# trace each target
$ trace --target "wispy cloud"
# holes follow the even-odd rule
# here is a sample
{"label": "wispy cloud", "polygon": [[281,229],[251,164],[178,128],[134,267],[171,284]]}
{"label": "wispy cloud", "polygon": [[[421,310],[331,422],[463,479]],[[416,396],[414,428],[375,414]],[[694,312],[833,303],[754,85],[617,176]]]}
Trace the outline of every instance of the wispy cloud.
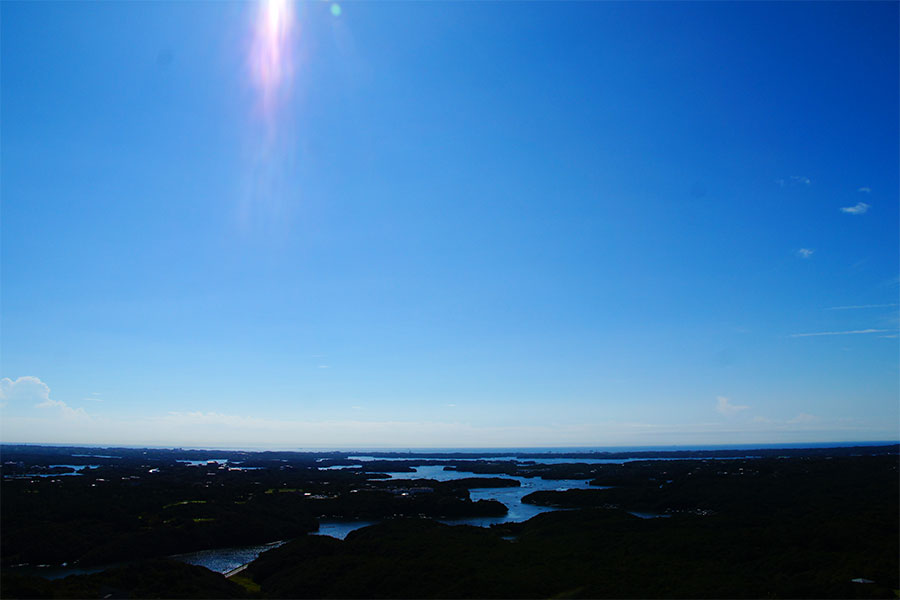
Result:
{"label": "wispy cloud", "polygon": [[36,405],[37,408],[51,409],[58,410],[61,415],[66,418],[87,418],[88,416],[83,408],[78,408],[76,409],[69,406],[64,402],[47,398],[47,400]]}
{"label": "wispy cloud", "polygon": [[821,420],[821,418],[815,415],[807,413],[799,413],[793,418],[787,421],[787,423],[795,424],[806,423],[813,423],[817,422]]}
{"label": "wispy cloud", "polygon": [[867,187],[859,187],[857,191],[861,193],[871,193],[871,188]]}
{"label": "wispy cloud", "polygon": [[824,336],[847,335],[867,334],[878,333],[892,333],[894,330],[884,329],[865,329],[863,330],[837,331],[822,332],[800,333],[792,334],[788,337],[796,338],[803,337]]}
{"label": "wispy cloud", "polygon": [[870,207],[870,205],[864,202],[860,202],[855,205],[850,207],[841,207],[841,211],[848,214],[856,215],[860,215],[866,213]]}
{"label": "wispy cloud", "polygon": [[485,447],[487,440],[492,447],[533,446],[586,446],[599,439],[615,445],[758,443],[810,441],[817,442],[841,438],[883,440],[897,433],[893,423],[877,418],[822,418],[793,411],[780,418],[754,417],[746,414],[748,407],[733,404],[727,399],[717,399],[716,410],[721,405],[729,418],[718,417],[704,422],[656,423],[580,420],[536,425],[503,419],[502,423],[470,423],[456,419],[440,421],[418,420],[367,420],[360,418],[333,420],[305,420],[296,415],[285,414],[263,418],[232,414],[198,411],[126,417],[95,415],[79,420],[76,428],[70,419],[62,418],[56,410],[35,409],[36,416],[5,415],[0,421],[0,440],[12,442],[120,445],[124,444],[205,447],[228,447],[297,449],[299,440],[308,448]]}
{"label": "wispy cloud", "polygon": [[751,422],[773,426],[809,425],[821,422],[822,418],[816,415],[801,412],[792,418],[787,420],[783,419],[778,419],[762,416],[755,416]]}
{"label": "wispy cloud", "polygon": [[787,185],[804,185],[806,186],[811,185],[811,180],[807,177],[803,176],[791,175],[787,180],[780,178],[775,180],[777,184],[781,187],[785,187]]}
{"label": "wispy cloud", "polygon": [[900,304],[896,303],[885,303],[883,304],[853,305],[829,307],[825,310],[846,310],[863,309],[880,308],[884,308],[895,307],[900,306]]}
{"label": "wispy cloud", "polygon": [[815,250],[807,248],[801,248],[796,251],[797,256],[804,259],[808,259],[814,254]]}
{"label": "wispy cloud", "polygon": [[597,436],[589,424],[503,425],[477,425],[455,421],[413,421],[385,420],[373,421],[356,418],[336,420],[299,420],[287,417],[267,418],[212,412],[192,411],[188,412],[171,412],[163,416],[149,417],[140,420],[141,434],[133,437],[136,443],[145,443],[141,436],[164,436],[169,444],[186,443],[179,440],[190,440],[191,444],[222,444],[222,439],[232,446],[238,444],[252,445],[264,440],[264,444],[296,447],[299,438],[308,446],[354,447],[365,446],[399,446],[432,447],[443,444],[449,445],[483,447],[485,439],[499,446],[521,444],[523,439],[529,439],[529,445],[557,445],[560,439],[573,445],[578,445]]}
{"label": "wispy cloud", "polygon": [[730,400],[726,397],[719,396],[716,403],[715,410],[723,415],[730,416],[742,411],[749,409],[751,407],[744,405],[738,405],[732,404]]}

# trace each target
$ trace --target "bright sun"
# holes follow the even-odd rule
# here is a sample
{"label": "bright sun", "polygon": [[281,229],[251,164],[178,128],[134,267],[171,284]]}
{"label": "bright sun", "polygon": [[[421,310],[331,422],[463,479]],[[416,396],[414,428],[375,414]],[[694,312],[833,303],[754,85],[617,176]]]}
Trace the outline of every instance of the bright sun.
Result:
{"label": "bright sun", "polygon": [[294,8],[291,0],[261,0],[255,24],[254,38],[251,54],[251,65],[254,82],[259,89],[263,108],[267,112],[271,111],[276,100],[288,85],[292,74],[291,54],[290,49],[294,26]]}

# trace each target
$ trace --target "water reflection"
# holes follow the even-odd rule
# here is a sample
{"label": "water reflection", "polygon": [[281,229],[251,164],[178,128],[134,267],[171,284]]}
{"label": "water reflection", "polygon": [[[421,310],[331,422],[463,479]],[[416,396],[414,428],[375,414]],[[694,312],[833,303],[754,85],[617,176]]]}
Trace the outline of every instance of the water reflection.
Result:
{"label": "water reflection", "polygon": [[[470,490],[470,498],[474,501],[485,499],[497,500],[508,507],[507,515],[487,517],[472,517],[452,519],[439,519],[443,523],[455,525],[464,524],[485,527],[496,524],[525,521],[541,513],[559,509],[549,507],[526,504],[521,501],[524,496],[533,492],[548,490],[563,491],[571,489],[604,489],[594,486],[589,486],[588,480],[545,480],[537,477],[531,478],[503,475],[489,476],[520,481],[520,487],[490,488],[474,488]],[[388,472],[391,480],[410,480],[429,479],[439,481],[449,481],[470,478],[477,475],[469,472],[446,470],[440,465],[414,466],[414,472]],[[321,522],[318,534],[344,539],[349,532],[372,523],[368,522],[330,520]]]}
{"label": "water reflection", "polygon": [[264,551],[276,548],[285,542],[277,541],[268,544],[204,550],[196,552],[175,555],[170,558],[186,563],[205,567],[213,571],[223,574],[246,564],[254,560]]}
{"label": "water reflection", "polygon": [[452,463],[470,461],[503,462],[515,462],[521,465],[536,464],[545,464],[549,465],[562,464],[622,464],[639,461],[671,461],[694,460],[735,460],[763,458],[759,455],[748,454],[737,456],[694,456],[658,457],[602,458],[577,457],[559,458],[524,457],[511,456],[471,458],[449,457],[378,457],[362,455],[358,456],[348,456],[347,459],[363,463],[378,460],[390,462],[399,461],[427,461]]}
{"label": "water reflection", "polygon": [[320,519],[319,524],[319,530],[311,535],[323,535],[333,537],[339,539],[345,539],[350,532],[367,526],[376,524],[380,521],[354,521],[334,519]]}
{"label": "water reflection", "polygon": [[83,470],[88,469],[94,469],[99,467],[99,465],[82,465],[60,464],[53,464],[48,466],[49,469],[61,467],[66,468],[70,468],[74,470],[74,472],[57,473],[27,473],[23,475],[13,475],[7,477],[18,479],[35,477],[46,478],[53,478],[63,476],[70,476],[81,475]]}

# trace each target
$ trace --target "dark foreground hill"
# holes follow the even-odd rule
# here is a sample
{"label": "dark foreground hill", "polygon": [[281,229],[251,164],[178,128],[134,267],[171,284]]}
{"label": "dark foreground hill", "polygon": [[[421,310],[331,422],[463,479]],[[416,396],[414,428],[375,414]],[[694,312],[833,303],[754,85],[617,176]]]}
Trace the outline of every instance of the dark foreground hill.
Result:
{"label": "dark foreground hill", "polygon": [[[826,458],[752,461],[714,465],[647,464],[636,467],[646,476],[620,488],[553,493],[566,504],[567,494],[574,496],[571,504],[606,502],[600,507],[545,513],[526,522],[485,529],[461,526],[451,527],[427,520],[397,519],[351,533],[345,541],[306,536],[262,555],[247,571],[269,597],[438,598],[487,597],[684,598],[895,598],[900,585],[897,457],[883,456],[834,459]],[[669,516],[665,518],[641,519],[625,511],[650,506]]]}
{"label": "dark foreground hill", "polygon": [[[683,516],[665,520],[642,520],[621,511],[588,509],[544,514],[515,529],[517,536],[501,536],[501,532],[466,526],[448,526],[426,520],[395,520],[361,530],[343,542],[327,538],[302,538],[262,556],[250,567],[250,574],[266,596],[280,598],[823,598],[893,598],[896,584],[896,557],[888,542],[867,559],[858,555],[855,547],[817,547],[818,540],[796,525],[785,535],[778,527],[755,522],[725,530],[721,522],[697,523],[694,517]],[[865,574],[877,583],[862,584],[851,582]]]}
{"label": "dark foreground hill", "polygon": [[[183,538],[194,544],[199,533],[214,531],[228,537],[241,514],[249,536],[259,521],[278,535],[313,515],[354,513],[390,514],[404,507],[406,516],[354,531],[344,540],[298,533],[289,543],[263,554],[232,581],[202,568],[166,561],[141,562],[100,573],[50,581],[5,570],[0,578],[0,597],[125,598],[541,598],[900,598],[900,481],[896,451],[881,455],[641,462],[590,466],[596,489],[534,493],[528,501],[569,509],[542,514],[526,522],[484,528],[446,525],[424,518],[413,518],[443,497],[452,506],[469,504],[467,489],[433,484],[413,495],[410,483],[370,481],[365,474],[295,470],[233,472],[220,469],[191,474],[182,467],[135,479],[123,473],[113,487],[109,471],[77,477],[4,481],[2,542],[6,559],[84,545],[84,552],[97,552],[83,532],[118,532],[115,546],[124,556],[144,556],[156,547],[139,543],[158,530],[179,532],[155,550],[176,551]],[[97,502],[88,514],[90,490],[116,492],[114,504]],[[658,518],[639,518],[629,511],[663,515]]]}
{"label": "dark foreground hill", "polygon": [[245,598],[249,596],[243,587],[205,568],[169,560],[151,560],[107,570],[101,573],[70,576],[61,580],[51,581],[38,577],[5,573],[0,584],[4,598],[207,598]]}

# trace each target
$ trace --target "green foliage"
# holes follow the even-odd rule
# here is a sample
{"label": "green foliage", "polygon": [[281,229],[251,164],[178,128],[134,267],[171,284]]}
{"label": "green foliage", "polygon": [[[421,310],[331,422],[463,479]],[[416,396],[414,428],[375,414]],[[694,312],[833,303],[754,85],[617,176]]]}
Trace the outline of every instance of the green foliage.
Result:
{"label": "green foliage", "polygon": [[[623,504],[621,509],[595,508],[544,513],[526,522],[485,529],[447,526],[426,520],[393,520],[352,532],[345,541],[310,538],[296,541],[264,554],[247,570],[268,597],[329,598],[448,598],[452,597],[669,598],[891,598],[898,585],[898,507],[900,503],[896,456],[831,459],[773,459],[719,462],[659,463],[629,467],[622,488],[549,493],[549,497],[562,504],[609,504],[610,494]],[[623,509],[652,508],[672,515],[666,519],[639,519]],[[852,583],[857,576],[872,579],[874,584]]]}
{"label": "green foliage", "polygon": [[74,575],[60,580],[48,581],[34,577],[30,578],[8,573],[3,573],[1,593],[3,598],[100,598],[108,596],[122,598],[248,598],[249,594],[245,588],[207,569],[170,560],[154,560],[112,569],[99,573],[87,575]]}
{"label": "green foliage", "polygon": [[[2,479],[0,555],[4,566],[21,562],[98,564],[212,548],[297,538],[264,554],[231,582],[203,568],[158,560],[53,582],[6,570],[0,580],[1,597],[96,597],[108,594],[136,597],[308,597],[421,598],[503,597],[892,598],[899,587],[900,480],[896,453],[868,456],[804,456],[727,460],[641,461],[622,464],[517,465],[511,462],[467,462],[464,467],[483,474],[514,474],[547,478],[592,477],[594,485],[612,488],[531,493],[528,502],[577,509],[544,513],[524,523],[482,528],[444,525],[422,518],[398,518],[352,532],[345,541],[304,534],[317,528],[316,516],[377,519],[395,515],[445,517],[503,514],[507,508],[495,501],[471,502],[469,488],[518,484],[508,479],[475,477],[449,482],[386,480],[359,470],[318,471],[312,459],[291,453],[239,454],[266,469],[233,472],[216,466],[188,467],[175,462],[171,451],[128,451],[84,475],[41,479]],[[626,511],[661,513],[669,519],[639,519]],[[59,449],[49,449],[45,464],[60,462]],[[874,584],[851,583],[858,577],[874,580]],[[347,458],[333,455],[328,460],[344,463]],[[393,471],[397,461],[382,463]]]}
{"label": "green foliage", "polygon": [[248,592],[248,594],[255,597],[260,595],[261,589],[260,585],[256,583],[249,577],[242,574],[239,574],[229,577],[228,580],[241,586]]}

